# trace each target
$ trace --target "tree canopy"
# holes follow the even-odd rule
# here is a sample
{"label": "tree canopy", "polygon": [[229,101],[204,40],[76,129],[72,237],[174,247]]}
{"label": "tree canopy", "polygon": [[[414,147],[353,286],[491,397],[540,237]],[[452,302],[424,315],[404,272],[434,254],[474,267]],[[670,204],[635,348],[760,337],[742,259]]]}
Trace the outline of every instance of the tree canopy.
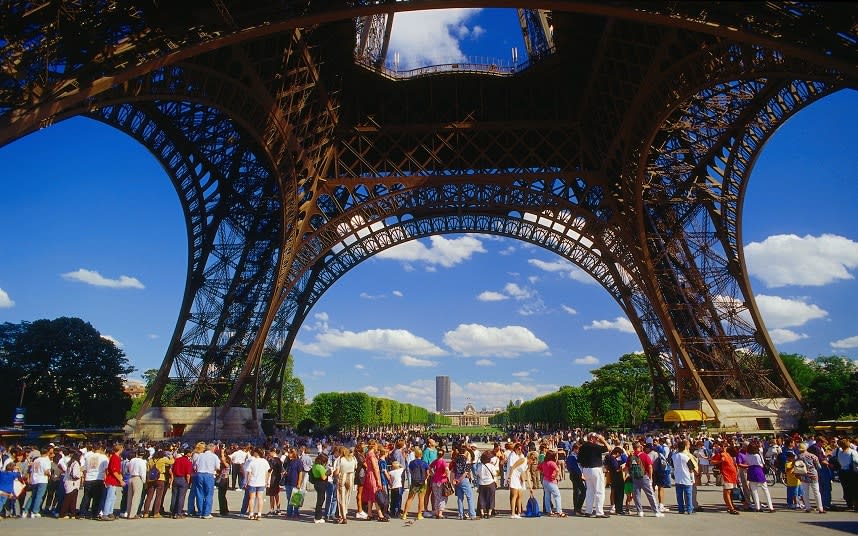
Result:
{"label": "tree canopy", "polygon": [[855,414],[858,409],[858,366],[854,361],[842,356],[820,356],[815,359],[809,359],[799,354],[782,354],[781,357],[802,394],[808,421],[833,419]]}
{"label": "tree canopy", "polygon": [[593,379],[580,386],[563,386],[559,390],[523,403],[520,407],[508,407],[506,411],[489,420],[494,424],[531,424],[548,427],[599,426],[624,428],[637,426],[647,418],[650,413],[664,409],[669,401],[653,383],[645,355],[638,353],[622,355],[618,362],[605,365],[591,371]]}
{"label": "tree canopy", "polygon": [[341,430],[351,430],[372,427],[441,424],[451,424],[451,418],[430,412],[425,408],[384,398],[373,397],[361,392],[342,393],[330,392],[316,395],[307,412],[308,417],[319,427]]}
{"label": "tree canopy", "polygon": [[4,420],[11,419],[14,408],[18,406],[22,383],[25,384],[23,405],[27,408],[27,422],[34,424],[49,424],[72,427],[101,426],[114,426],[123,424],[132,399],[124,392],[122,376],[134,372],[123,351],[106,339],[90,324],[78,318],[63,317],[52,320],[45,319],[17,324],[5,323],[0,326],[0,406]]}

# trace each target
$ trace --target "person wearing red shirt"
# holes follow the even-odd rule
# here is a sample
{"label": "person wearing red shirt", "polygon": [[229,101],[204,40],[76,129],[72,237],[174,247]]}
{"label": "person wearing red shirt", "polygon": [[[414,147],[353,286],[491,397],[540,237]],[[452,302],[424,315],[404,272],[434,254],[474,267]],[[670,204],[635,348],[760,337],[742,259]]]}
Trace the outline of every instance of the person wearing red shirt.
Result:
{"label": "person wearing red shirt", "polygon": [[121,470],[121,459],[120,454],[124,449],[123,444],[115,444],[108,460],[107,468],[104,479],[105,493],[101,511],[98,517],[99,520],[114,520],[115,518],[113,514],[116,494],[117,489],[124,486],[124,482]]}
{"label": "person wearing red shirt", "polygon": [[189,489],[191,477],[193,473],[193,464],[191,460],[192,449],[185,448],[182,456],[178,456],[172,466],[173,482],[171,492],[171,500],[170,515],[175,519],[186,516],[184,508],[186,495]]}
{"label": "person wearing red shirt", "polygon": [[[633,452],[628,458],[626,465],[627,473],[632,477],[633,491],[633,498],[638,517],[643,517],[644,513],[640,500],[641,491],[643,491],[647,498],[655,517],[664,517],[664,514],[660,512],[654,493],[652,485],[653,471],[653,463],[651,457],[644,452],[641,443],[637,442],[634,446]],[[640,470],[632,466],[639,465]]]}
{"label": "person wearing red shirt", "polygon": [[721,471],[723,499],[729,513],[735,515],[739,514],[732,501],[732,490],[737,487],[738,481],[738,469],[735,460],[728,451],[720,446],[716,446],[713,455],[709,461],[717,467]]}

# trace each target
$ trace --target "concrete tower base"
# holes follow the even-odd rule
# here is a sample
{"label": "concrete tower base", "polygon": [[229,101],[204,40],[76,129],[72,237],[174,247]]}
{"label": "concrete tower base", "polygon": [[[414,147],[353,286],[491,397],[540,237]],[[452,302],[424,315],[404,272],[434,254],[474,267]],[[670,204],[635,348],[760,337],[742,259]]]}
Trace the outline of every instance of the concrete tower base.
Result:
{"label": "concrete tower base", "polygon": [[138,440],[162,440],[180,437],[183,441],[238,440],[252,439],[263,437],[261,422],[263,410],[257,409],[257,423],[253,421],[251,408],[233,407],[222,417],[220,407],[154,407],[148,409],[136,419],[130,419],[125,427],[127,437]]}

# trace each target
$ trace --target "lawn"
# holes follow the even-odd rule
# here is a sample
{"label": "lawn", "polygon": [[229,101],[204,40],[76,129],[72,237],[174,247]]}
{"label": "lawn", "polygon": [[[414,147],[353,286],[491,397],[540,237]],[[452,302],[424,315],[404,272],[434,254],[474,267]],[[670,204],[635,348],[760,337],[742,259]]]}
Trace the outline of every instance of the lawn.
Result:
{"label": "lawn", "polygon": [[441,435],[457,435],[466,434],[471,436],[480,435],[494,435],[505,433],[501,430],[492,426],[483,427],[479,426],[440,426],[438,427],[432,428],[431,433]]}

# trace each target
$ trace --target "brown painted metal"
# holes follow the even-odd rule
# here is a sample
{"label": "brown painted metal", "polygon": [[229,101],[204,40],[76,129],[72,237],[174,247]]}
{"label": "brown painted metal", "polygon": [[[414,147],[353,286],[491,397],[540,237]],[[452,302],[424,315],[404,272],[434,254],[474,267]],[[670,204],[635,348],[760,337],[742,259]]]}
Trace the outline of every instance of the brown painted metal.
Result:
{"label": "brown painted metal", "polygon": [[[186,290],[173,338],[146,404],[237,405],[279,397],[283,367],[300,326],[319,297],[344,273],[381,250],[434,234],[474,232],[495,234],[532,242],[576,264],[601,283],[632,321],[656,380],[681,403],[704,399],[718,412],[714,399],[800,395],[773,346],[755,303],[741,248],[742,201],[753,163],[768,138],[787,118],[821,97],[858,83],[858,11],[853,4],[506,1],[240,2],[233,0],[174,4],[111,1],[38,3],[12,0],[0,18],[0,146],[67,117],[84,114],[118,127],[151,149],[173,181],[187,217],[189,256]],[[412,80],[382,69],[393,17],[398,12],[441,7],[521,7],[554,42],[532,44],[532,49],[552,50],[505,74],[477,67],[462,73],[428,69]],[[273,362],[261,358],[267,350],[279,356]]]}

